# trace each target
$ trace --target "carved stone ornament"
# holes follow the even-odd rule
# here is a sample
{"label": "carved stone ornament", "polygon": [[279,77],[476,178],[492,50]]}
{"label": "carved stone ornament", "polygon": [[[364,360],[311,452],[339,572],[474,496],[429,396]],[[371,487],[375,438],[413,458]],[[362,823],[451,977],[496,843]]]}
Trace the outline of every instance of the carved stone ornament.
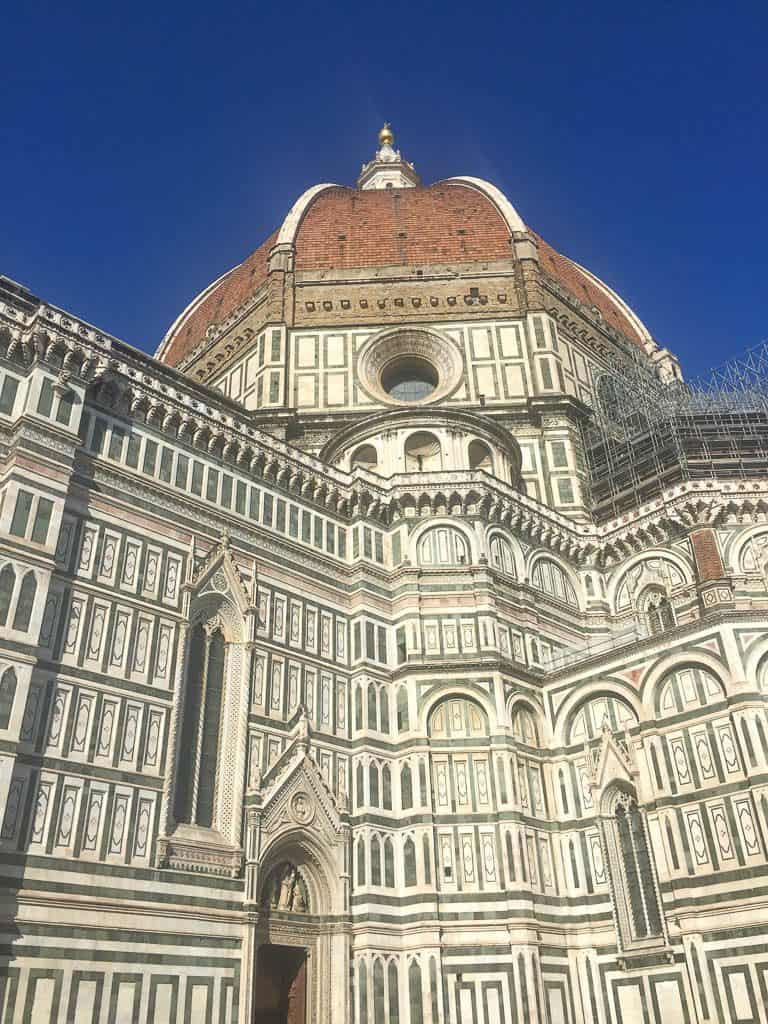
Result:
{"label": "carved stone ornament", "polygon": [[293,794],[290,803],[290,813],[293,818],[298,824],[306,826],[310,824],[314,818],[315,814],[315,806],[313,800],[305,790],[299,790]]}
{"label": "carved stone ornament", "polygon": [[241,874],[244,857],[242,849],[221,844],[213,844],[200,835],[196,829],[180,826],[171,837],[159,837],[157,849],[157,866],[234,878]]}

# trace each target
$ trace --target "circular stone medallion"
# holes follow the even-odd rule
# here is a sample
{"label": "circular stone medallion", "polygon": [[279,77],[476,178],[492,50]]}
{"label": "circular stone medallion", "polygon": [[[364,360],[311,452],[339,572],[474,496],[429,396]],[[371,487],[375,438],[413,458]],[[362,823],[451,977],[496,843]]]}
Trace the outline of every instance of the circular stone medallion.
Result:
{"label": "circular stone medallion", "polygon": [[298,791],[292,797],[290,803],[290,808],[292,817],[298,824],[307,825],[314,819],[315,809],[313,802],[308,794],[303,791]]}

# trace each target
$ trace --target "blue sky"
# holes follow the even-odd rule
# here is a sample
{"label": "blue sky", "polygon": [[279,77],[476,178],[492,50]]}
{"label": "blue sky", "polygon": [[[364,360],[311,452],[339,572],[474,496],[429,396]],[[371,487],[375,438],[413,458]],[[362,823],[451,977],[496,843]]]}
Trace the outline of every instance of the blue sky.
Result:
{"label": "blue sky", "polygon": [[768,337],[763,301],[766,291],[768,216],[766,200],[768,65],[768,4],[543,5],[350,4],[131,4],[17,5],[3,25],[0,272],[129,342],[152,352],[169,324],[196,292],[255,248],[279,222],[302,189],[321,180],[351,183],[374,148],[376,132],[385,118],[394,123],[398,145],[427,182],[457,173],[490,178],[505,191],[530,226],[620,290],[660,340],[678,354],[690,376]]}

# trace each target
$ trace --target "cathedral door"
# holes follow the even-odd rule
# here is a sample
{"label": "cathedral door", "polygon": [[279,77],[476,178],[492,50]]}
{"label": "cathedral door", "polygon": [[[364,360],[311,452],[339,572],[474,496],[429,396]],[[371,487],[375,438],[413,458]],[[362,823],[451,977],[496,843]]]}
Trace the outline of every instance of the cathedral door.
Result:
{"label": "cathedral door", "polygon": [[306,1024],[306,950],[291,947],[266,944],[260,947],[258,953],[254,1004],[255,1008],[254,1024]]}

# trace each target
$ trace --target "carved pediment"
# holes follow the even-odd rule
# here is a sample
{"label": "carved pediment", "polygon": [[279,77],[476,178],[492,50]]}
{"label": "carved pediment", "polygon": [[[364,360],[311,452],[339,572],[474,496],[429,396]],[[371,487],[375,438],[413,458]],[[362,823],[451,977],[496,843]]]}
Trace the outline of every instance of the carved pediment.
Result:
{"label": "carved pediment", "polygon": [[341,840],[344,827],[338,802],[322,775],[317,764],[307,751],[304,744],[297,742],[285,753],[290,756],[281,759],[266,778],[262,796],[262,827],[269,841],[284,831],[299,828],[322,832],[334,841]]}
{"label": "carved pediment", "polygon": [[218,595],[231,598],[243,617],[255,613],[257,605],[257,590],[255,565],[251,583],[246,583],[232,555],[228,535],[224,533],[220,541],[212,547],[209,553],[199,566],[194,565],[194,554],[191,558],[191,573],[185,585],[188,590],[197,597],[209,595]]}
{"label": "carved pediment", "polygon": [[629,783],[634,786],[639,770],[632,756],[630,745],[619,740],[604,721],[600,746],[595,757],[591,751],[587,750],[588,763],[590,767],[590,786],[593,791],[602,792],[611,784],[617,782]]}

